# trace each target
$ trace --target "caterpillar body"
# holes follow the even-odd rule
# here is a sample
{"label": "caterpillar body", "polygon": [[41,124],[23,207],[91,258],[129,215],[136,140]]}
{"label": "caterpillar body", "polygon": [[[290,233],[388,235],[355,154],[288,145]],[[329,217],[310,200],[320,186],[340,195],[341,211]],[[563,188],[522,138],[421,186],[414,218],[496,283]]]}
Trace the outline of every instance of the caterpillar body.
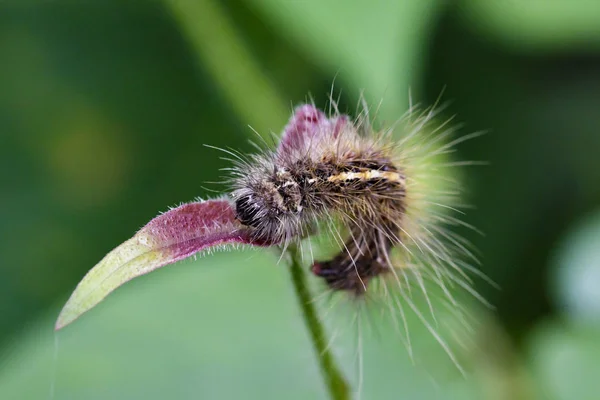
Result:
{"label": "caterpillar body", "polygon": [[404,172],[392,162],[392,149],[371,138],[359,135],[355,125],[343,114],[329,119],[323,113],[312,106],[304,105],[297,109],[277,152],[258,157],[246,168],[241,168],[233,194],[238,218],[243,224],[253,227],[257,239],[278,243],[286,243],[302,236],[318,221],[334,216],[341,220],[349,229],[350,235],[339,255],[328,261],[314,264],[312,269],[315,274],[324,278],[331,289],[352,291],[357,294],[365,291],[369,280],[391,269],[389,250],[399,241],[405,205],[406,182]]}
{"label": "caterpillar body", "polygon": [[[415,265],[410,255],[413,249],[433,265],[432,278],[443,286],[445,278],[468,288],[463,266],[468,268],[461,256],[474,257],[465,240],[448,229],[448,225],[467,225],[446,212],[456,204],[460,186],[450,178],[432,179],[431,159],[450,151],[454,145],[476,135],[467,135],[447,144],[442,140],[453,131],[434,129],[427,138],[422,131],[432,119],[434,110],[428,110],[413,122],[403,139],[393,140],[393,128],[373,133],[367,111],[353,123],[348,116],[337,113],[329,117],[312,105],[302,105],[295,110],[276,151],[256,155],[246,162],[239,162],[234,172],[232,197],[235,203],[237,218],[245,225],[252,228],[256,240],[285,245],[314,231],[319,222],[325,219],[339,220],[348,233],[344,241],[340,239],[341,251],[330,260],[314,262],[312,272],[323,279],[331,289],[352,292],[359,295],[367,291],[368,282],[379,276]],[[404,260],[393,260],[391,250],[396,247],[403,248]],[[418,147],[411,143],[415,140],[419,141]],[[436,168],[453,165],[449,163]]]}
{"label": "caterpillar body", "polygon": [[448,354],[460,371],[464,372],[450,348],[415,303],[412,288],[417,288],[426,300],[434,320],[436,319],[425,282],[432,282],[442,289],[445,300],[463,325],[470,325],[451,289],[457,287],[467,292],[485,304],[490,305],[473,288],[472,274],[490,281],[473,265],[479,262],[470,243],[454,231],[457,226],[478,230],[461,219],[461,184],[447,168],[481,163],[447,160],[447,153],[453,152],[457,144],[483,134],[478,132],[449,139],[456,129],[446,122],[434,125],[438,110],[434,106],[417,114],[412,106],[405,117],[386,129],[374,131],[367,108],[354,120],[338,112],[328,115],[309,103],[297,107],[286,127],[276,149],[238,160],[231,181],[233,188],[231,194],[237,219],[250,230],[255,241],[286,247],[326,228],[340,249],[329,259],[313,261],[311,271],[335,293],[349,293],[355,298],[363,298],[373,290],[383,292],[393,319],[399,314],[404,325],[405,343],[412,357],[406,317],[402,308],[405,304],[423,323]]}

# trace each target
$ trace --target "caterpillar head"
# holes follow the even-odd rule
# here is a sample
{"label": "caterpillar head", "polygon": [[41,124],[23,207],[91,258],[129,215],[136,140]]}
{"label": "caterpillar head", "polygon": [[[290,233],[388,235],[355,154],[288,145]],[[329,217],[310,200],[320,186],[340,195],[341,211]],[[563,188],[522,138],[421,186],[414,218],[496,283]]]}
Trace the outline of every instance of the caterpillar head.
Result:
{"label": "caterpillar head", "polygon": [[303,197],[300,186],[284,168],[277,168],[273,173],[267,174],[263,172],[248,176],[238,183],[238,189],[231,194],[235,204],[236,217],[243,225],[253,228],[256,238],[278,243],[290,240],[298,235],[300,230],[300,222],[303,212],[302,201]]}

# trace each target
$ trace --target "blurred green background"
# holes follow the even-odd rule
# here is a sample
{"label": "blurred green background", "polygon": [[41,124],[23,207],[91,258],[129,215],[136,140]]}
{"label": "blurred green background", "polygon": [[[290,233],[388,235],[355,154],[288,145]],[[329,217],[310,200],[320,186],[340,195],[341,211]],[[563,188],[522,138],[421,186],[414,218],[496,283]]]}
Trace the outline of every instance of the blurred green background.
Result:
{"label": "blurred green background", "polygon": [[[497,291],[482,281],[477,289],[498,308],[492,312],[474,311],[480,329],[473,339],[475,351],[462,355],[470,377],[462,379],[417,320],[410,323],[417,365],[412,365],[399,339],[384,328],[365,344],[363,399],[598,399],[600,391],[600,66],[600,2],[588,0],[334,1],[302,0],[130,0],[126,1],[4,0],[0,6],[0,399],[318,399],[327,398],[285,269],[269,251],[223,253],[169,267],[128,284],[79,321],[55,335],[52,328],[57,313],[76,283],[102,256],[167,207],[224,189],[206,181],[217,181],[228,163],[202,144],[252,151],[250,125],[261,133],[280,131],[292,107],[312,96],[323,107],[334,78],[342,109],[353,111],[361,89],[372,104],[383,98],[382,120],[393,121],[407,110],[409,88],[415,101],[431,105],[445,87],[443,100],[451,100],[446,116],[457,114],[465,133],[487,128],[490,134],[461,146],[457,159],[488,160],[491,165],[464,170],[469,202],[477,206],[465,219],[485,232],[485,237],[464,233],[482,251],[483,271],[503,288]],[[336,350],[356,388],[354,347],[340,345]]]}

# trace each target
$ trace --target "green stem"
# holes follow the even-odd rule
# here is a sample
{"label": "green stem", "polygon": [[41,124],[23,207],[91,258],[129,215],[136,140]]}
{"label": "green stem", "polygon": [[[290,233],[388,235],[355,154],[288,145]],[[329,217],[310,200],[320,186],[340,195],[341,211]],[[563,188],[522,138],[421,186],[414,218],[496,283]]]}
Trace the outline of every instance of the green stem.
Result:
{"label": "green stem", "polygon": [[178,23],[182,34],[186,37],[199,63],[210,74],[223,97],[233,109],[241,121],[252,126],[262,137],[270,139],[270,130],[274,126],[283,126],[289,114],[290,108],[277,89],[263,72],[261,67],[246,46],[221,3],[217,0],[164,0],[165,5]]}
{"label": "green stem", "polygon": [[[289,112],[285,102],[276,89],[262,72],[259,65],[244,45],[235,28],[217,0],[187,1],[165,0],[165,7],[170,10],[197,57],[220,88],[223,96],[232,106],[240,119],[252,125],[258,132],[267,133],[269,128],[275,125],[282,126]],[[336,365],[332,354],[327,347],[328,342],[324,328],[315,310],[302,268],[296,248],[289,250],[291,258],[291,275],[296,295],[320,365],[321,371],[332,400],[346,400],[350,398],[349,388],[340,370]]]}
{"label": "green stem", "polygon": [[310,294],[302,267],[297,249],[290,246],[289,252],[291,260],[291,273],[292,281],[299,304],[301,308],[304,320],[307,328],[309,332],[314,350],[319,361],[321,372],[325,381],[331,399],[340,400],[345,400],[350,399],[349,387],[342,373],[336,365],[333,355],[328,346],[328,342],[324,328],[319,318]]}

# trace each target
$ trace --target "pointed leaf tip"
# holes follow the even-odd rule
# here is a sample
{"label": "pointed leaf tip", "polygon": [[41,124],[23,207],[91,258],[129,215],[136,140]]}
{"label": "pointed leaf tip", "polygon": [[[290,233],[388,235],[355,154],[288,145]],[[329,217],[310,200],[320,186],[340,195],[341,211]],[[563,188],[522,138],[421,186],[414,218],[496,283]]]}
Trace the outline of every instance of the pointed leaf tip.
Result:
{"label": "pointed leaf tip", "polygon": [[183,259],[203,250],[216,246],[233,243],[264,246],[269,244],[254,242],[247,229],[235,219],[235,213],[229,200],[209,200],[202,202],[195,202],[182,205],[156,217],[140,230],[131,238],[110,252],[84,276],[62,310],[55,325],[55,330],[59,330],[69,324],[103,300],[109,294],[123,284],[137,277],[148,273],[156,269]]}

